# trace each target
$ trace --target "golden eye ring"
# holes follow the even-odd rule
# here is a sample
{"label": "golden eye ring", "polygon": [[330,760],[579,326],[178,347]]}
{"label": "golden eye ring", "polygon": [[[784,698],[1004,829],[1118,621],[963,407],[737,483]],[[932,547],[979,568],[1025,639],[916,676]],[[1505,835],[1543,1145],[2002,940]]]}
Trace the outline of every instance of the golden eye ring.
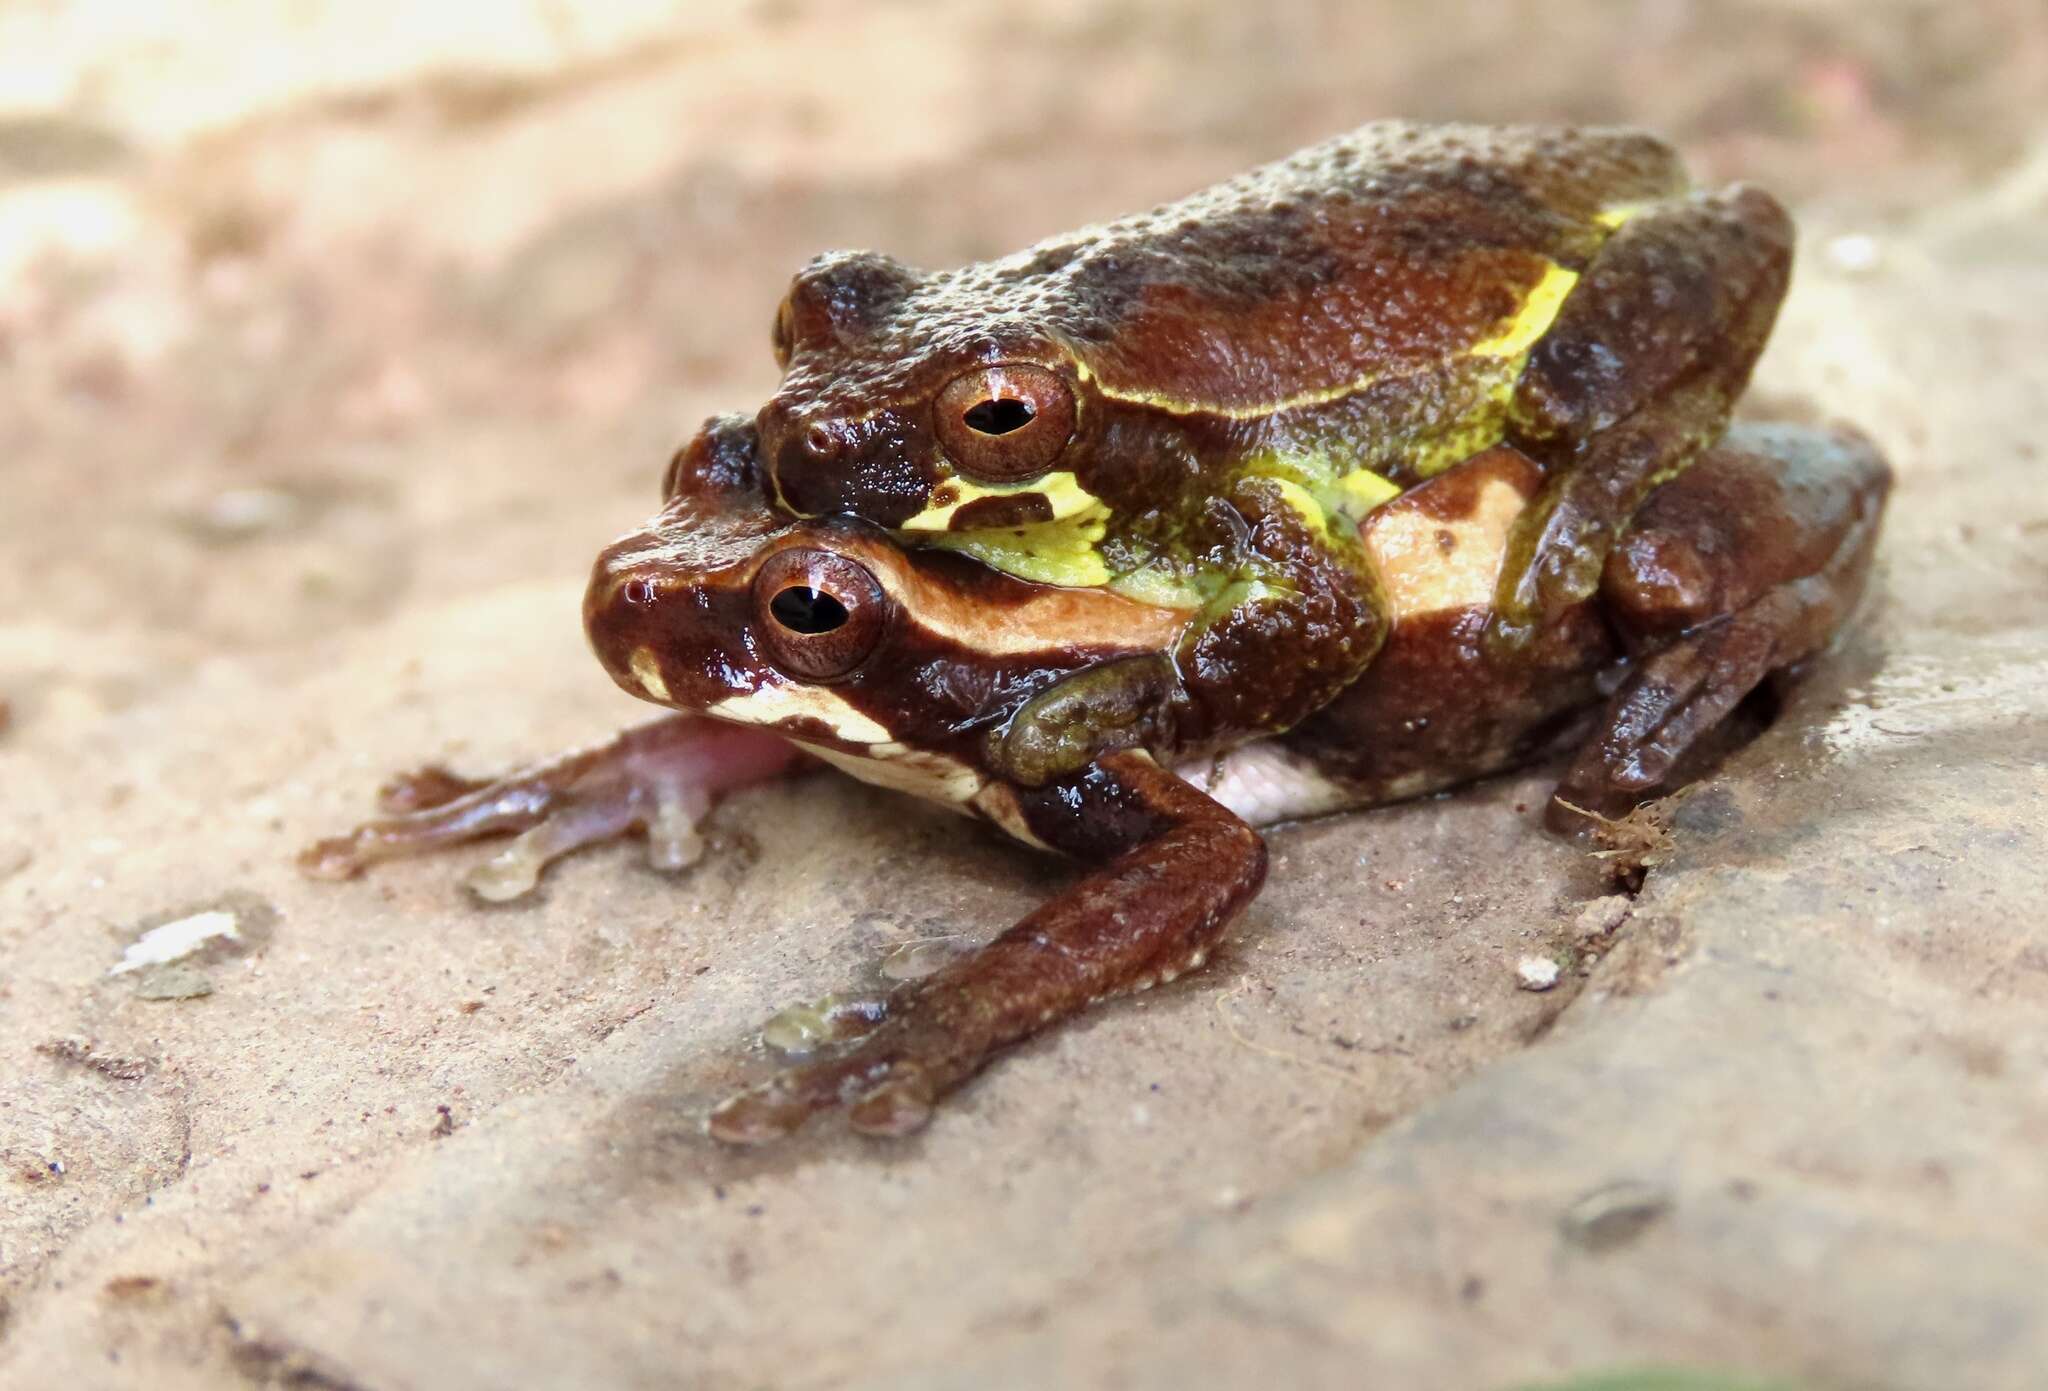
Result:
{"label": "golden eye ring", "polygon": [[752,589],[757,628],[772,664],[789,676],[820,683],[842,680],[858,669],[874,651],[886,630],[892,607],[886,592],[867,567],[831,551],[793,548],[775,554],[757,572]]}
{"label": "golden eye ring", "polygon": [[977,368],[957,376],[941,391],[935,403],[935,429],[946,456],[961,473],[982,483],[1009,484],[1031,480],[1049,471],[1071,438],[1077,418],[1074,396],[1065,380],[1051,369],[1033,363],[1006,363]]}

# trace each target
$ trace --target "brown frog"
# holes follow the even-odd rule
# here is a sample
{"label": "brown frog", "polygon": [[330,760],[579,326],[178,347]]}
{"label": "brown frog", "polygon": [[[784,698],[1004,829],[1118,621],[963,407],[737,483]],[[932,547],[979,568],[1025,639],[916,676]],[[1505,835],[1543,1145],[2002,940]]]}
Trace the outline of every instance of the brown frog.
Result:
{"label": "brown frog", "polygon": [[656,519],[600,556],[586,599],[586,627],[601,662],[623,688],[682,713],[495,784],[417,774],[388,790],[389,817],[310,850],[307,869],[339,878],[375,860],[493,832],[520,832],[471,882],[488,898],[524,892],[550,858],[589,841],[644,830],[660,864],[685,864],[716,793],[784,770],[800,750],[878,784],[934,798],[1085,867],[1076,884],[988,944],[929,977],[834,1016],[846,1039],[713,1111],[711,1133],[734,1143],[768,1140],[832,1105],[870,1134],[905,1133],[1000,1048],[1096,1001],[1198,967],[1266,873],[1258,825],[1411,797],[1576,746],[1548,818],[1567,831],[1668,789],[1745,694],[1821,651],[1850,616],[1867,573],[1890,473],[1859,439],[1783,427],[1722,428],[1784,283],[1783,218],[1762,195],[1688,196],[1663,148],[1639,135],[1372,128],[1164,212],[1057,241],[994,266],[925,278],[874,257],[829,258],[799,278],[778,330],[790,377],[759,418],[715,418],[671,465]]}

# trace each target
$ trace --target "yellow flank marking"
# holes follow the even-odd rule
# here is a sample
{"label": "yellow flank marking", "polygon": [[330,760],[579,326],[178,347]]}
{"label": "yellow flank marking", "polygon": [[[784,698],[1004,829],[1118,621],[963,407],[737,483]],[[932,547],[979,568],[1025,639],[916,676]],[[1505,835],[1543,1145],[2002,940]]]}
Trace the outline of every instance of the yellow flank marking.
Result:
{"label": "yellow flank marking", "polygon": [[1509,408],[1523,358],[1494,358],[1500,369],[1493,380],[1485,384],[1478,402],[1469,413],[1454,425],[1415,449],[1410,456],[1410,466],[1424,478],[1433,477],[1501,441],[1504,436]]}
{"label": "yellow flank marking", "polygon": [[1097,587],[1107,583],[1110,574],[1096,547],[1105,533],[1108,510],[1098,503],[1090,513],[1024,527],[935,533],[923,542],[927,545],[965,554],[999,571],[1030,582],[1081,588]]}
{"label": "yellow flank marking", "polygon": [[1198,609],[1208,601],[1204,588],[1195,578],[1164,564],[1150,564],[1112,578],[1105,582],[1110,592],[1138,603],[1164,609],[1183,611]]}
{"label": "yellow flank marking", "polygon": [[878,745],[890,742],[890,731],[827,689],[800,685],[776,684],[742,695],[730,697],[709,707],[705,713],[711,717],[752,725],[773,725],[800,718],[814,719],[826,725],[838,737],[852,744]]}
{"label": "yellow flank marking", "polygon": [[1348,468],[1349,460],[1331,452],[1267,450],[1247,459],[1246,476],[1267,478],[1278,484],[1286,501],[1301,514],[1312,528],[1327,535],[1334,516],[1355,527],[1368,513],[1401,491],[1398,485],[1366,467]]}
{"label": "yellow flank marking", "polygon": [[668,703],[672,698],[661,672],[656,656],[648,647],[635,648],[630,658],[630,670],[645,692],[657,702]]}
{"label": "yellow flank marking", "polygon": [[1650,205],[1646,203],[1621,204],[1606,208],[1595,214],[1594,221],[1610,230],[1617,229]]}
{"label": "yellow flank marking", "polygon": [[1303,519],[1312,530],[1326,534],[1328,530],[1328,516],[1322,504],[1305,488],[1299,484],[1285,478],[1274,478],[1273,482],[1279,490],[1283,498]]}
{"label": "yellow flank marking", "polygon": [[[1360,392],[1384,379],[1378,373],[1248,406],[1186,400],[1161,393],[1116,388],[1105,385],[1086,363],[1075,361],[1078,376],[1106,399],[1145,406],[1178,415],[1204,414],[1232,420],[1256,419],[1275,413],[1331,403]],[[1578,273],[1551,262],[1512,317],[1491,336],[1451,356],[1511,357],[1524,352],[1546,332],[1578,278]],[[1617,226],[1638,210],[1634,207],[1617,207],[1595,215],[1603,225]]]}
{"label": "yellow flank marking", "polygon": [[1226,419],[1249,420],[1284,411],[1324,404],[1343,399],[1374,384],[1380,377],[1368,375],[1349,382],[1303,392],[1273,401],[1244,406],[1234,406],[1218,403],[1189,401],[1158,393],[1112,388],[1102,383],[1086,365],[1076,362],[1077,371],[1083,381],[1093,383],[1098,393],[1106,399],[1146,406],[1176,415],[1206,414]]}
{"label": "yellow flank marking", "polygon": [[1062,470],[1045,475],[1038,479],[1016,484],[983,485],[964,478],[953,479],[945,486],[953,498],[946,503],[928,508],[903,522],[900,529],[908,531],[945,532],[950,526],[954,515],[962,506],[984,498],[1042,494],[1050,505],[1053,521],[1063,521],[1101,504],[1098,498],[1084,489],[1073,472]]}
{"label": "yellow flank marking", "polygon": [[1334,488],[1340,500],[1340,508],[1351,515],[1360,517],[1401,493],[1399,485],[1371,470],[1360,468],[1345,474],[1336,480]]}
{"label": "yellow flank marking", "polygon": [[1577,272],[1551,263],[1534,287],[1527,293],[1515,314],[1491,336],[1471,346],[1467,351],[1471,356],[1512,357],[1524,353],[1549,330],[1563,302],[1579,278]]}

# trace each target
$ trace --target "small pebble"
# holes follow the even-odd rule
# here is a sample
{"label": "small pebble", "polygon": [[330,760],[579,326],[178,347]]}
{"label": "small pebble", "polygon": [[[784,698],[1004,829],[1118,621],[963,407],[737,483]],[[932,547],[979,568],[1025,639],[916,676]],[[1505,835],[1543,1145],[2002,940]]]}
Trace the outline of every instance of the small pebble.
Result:
{"label": "small pebble", "polygon": [[1846,274],[1854,275],[1867,274],[1877,269],[1883,261],[1883,249],[1877,239],[1866,234],[1848,234],[1834,238],[1826,244],[1825,255],[1835,268]]}
{"label": "small pebble", "polygon": [[1632,906],[1630,897],[1623,894],[1613,894],[1594,899],[1583,905],[1574,923],[1574,933],[1579,940],[1589,941],[1605,936],[1615,930],[1628,916]]}
{"label": "small pebble", "polygon": [[1522,957],[1517,964],[1516,972],[1519,988],[1534,992],[1547,991],[1556,985],[1562,971],[1557,961],[1547,956],[1531,955]]}
{"label": "small pebble", "polygon": [[1673,1201],[1666,1190],[1631,1180],[1621,1180],[1598,1188],[1576,1200],[1560,1218],[1560,1233],[1573,1244],[1589,1251],[1606,1251],[1635,1240],[1644,1230],[1670,1210]]}

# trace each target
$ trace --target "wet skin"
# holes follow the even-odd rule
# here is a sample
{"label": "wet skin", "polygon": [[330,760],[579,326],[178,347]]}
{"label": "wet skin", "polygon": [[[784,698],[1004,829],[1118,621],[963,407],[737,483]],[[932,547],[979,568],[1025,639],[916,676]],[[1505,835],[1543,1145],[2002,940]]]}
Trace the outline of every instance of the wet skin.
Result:
{"label": "wet skin", "polygon": [[[1078,881],[974,954],[834,1017],[840,1039],[713,1111],[711,1133],[736,1144],[768,1141],[831,1106],[869,1134],[909,1132],[999,1049],[1093,1003],[1198,967],[1265,876],[1260,824],[1405,798],[1576,747],[1547,819],[1568,832],[1666,791],[1747,692],[1823,650],[1860,596],[1890,479],[1860,439],[1781,427],[1721,427],[1782,287],[1782,219],[1761,195],[1687,196],[1666,151],[1641,136],[1373,129],[1170,210],[946,277],[920,277],[873,257],[828,258],[800,277],[779,331],[790,377],[759,418],[716,418],[674,460],[657,517],[598,558],[585,603],[594,651],[622,688],[681,713],[495,784],[429,771],[387,788],[387,817],[308,851],[308,871],[339,878],[380,859],[499,831],[519,834],[471,880],[489,898],[523,893],[552,858],[581,844],[642,830],[664,866],[695,856],[695,827],[720,791],[781,773],[801,751],[873,782],[943,802],[1079,863]],[[968,412],[1054,466],[965,500],[946,441],[993,467],[964,429]],[[1558,299],[1505,370],[1487,351],[1547,278]],[[997,283],[1018,308],[991,349],[987,289]],[[1149,536],[1152,561],[1105,580],[1109,560]],[[1052,451],[1028,434],[1050,419],[1068,431]],[[1029,419],[978,406],[1028,397]],[[1477,397],[1501,403],[1474,428]]]}

